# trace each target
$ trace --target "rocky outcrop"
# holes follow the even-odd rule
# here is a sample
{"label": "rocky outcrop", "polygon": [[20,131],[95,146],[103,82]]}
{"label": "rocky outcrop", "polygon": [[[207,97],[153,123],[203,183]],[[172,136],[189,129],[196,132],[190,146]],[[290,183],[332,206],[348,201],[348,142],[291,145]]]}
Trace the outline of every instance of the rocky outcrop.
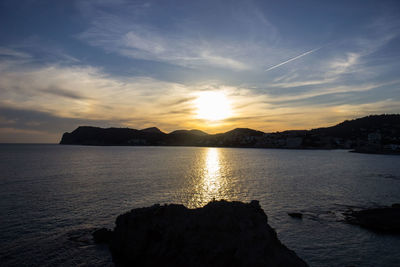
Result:
{"label": "rocky outcrop", "polygon": [[352,211],[345,214],[347,223],[353,224],[376,231],[400,234],[400,204],[393,204],[391,207],[375,208],[358,211]]}
{"label": "rocky outcrop", "polygon": [[113,260],[117,266],[307,266],[307,264],[292,251],[287,248],[278,240],[276,232],[268,224],[267,216],[261,208],[257,200],[250,203],[222,201],[212,201],[202,208],[194,209],[189,209],[181,205],[172,204],[163,206],[157,205],[144,208],[134,209],[125,214],[118,216],[109,246],[113,256]]}

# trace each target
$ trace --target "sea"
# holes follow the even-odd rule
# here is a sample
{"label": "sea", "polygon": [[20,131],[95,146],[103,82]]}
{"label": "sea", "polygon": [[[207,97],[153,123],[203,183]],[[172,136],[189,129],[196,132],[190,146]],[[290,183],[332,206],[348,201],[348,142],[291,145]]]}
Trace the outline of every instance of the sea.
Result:
{"label": "sea", "polygon": [[[99,227],[113,228],[117,216],[134,208],[169,203],[180,203],[190,208],[201,207],[213,199],[237,200],[247,202],[258,199],[268,218],[268,222],[276,231],[280,240],[289,248],[294,251],[311,266],[400,266],[400,236],[373,232],[344,222],[344,212],[370,207],[378,207],[400,202],[400,155],[376,155],[352,153],[346,150],[295,150],[273,149],[183,147],[71,146],[51,144],[1,144],[0,149],[0,266],[113,266],[107,246],[94,244],[90,232]],[[288,212],[301,212],[304,218],[298,219],[288,216]]]}

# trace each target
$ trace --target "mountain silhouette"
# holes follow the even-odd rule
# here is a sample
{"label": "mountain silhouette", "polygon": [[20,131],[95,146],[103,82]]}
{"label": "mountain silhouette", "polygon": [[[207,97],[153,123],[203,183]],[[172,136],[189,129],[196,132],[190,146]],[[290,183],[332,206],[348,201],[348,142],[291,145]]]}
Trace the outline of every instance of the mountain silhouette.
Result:
{"label": "mountain silhouette", "polygon": [[224,133],[208,134],[199,130],[178,130],[166,133],[155,127],[148,128],[140,130],[127,128],[103,128],[88,126],[80,126],[72,132],[63,134],[60,144],[71,145],[98,145],[102,146],[121,145],[133,146],[137,145],[144,146],[148,145],[157,146],[201,146],[224,147],[247,147],[270,148],[296,148],[305,149],[309,148],[332,149],[339,148],[354,149],[359,152],[375,153],[386,152],[392,152],[397,153],[400,149],[400,115],[396,114],[373,115],[352,120],[347,120],[334,126],[307,130],[290,130],[281,132],[267,133],[247,128],[237,128]]}

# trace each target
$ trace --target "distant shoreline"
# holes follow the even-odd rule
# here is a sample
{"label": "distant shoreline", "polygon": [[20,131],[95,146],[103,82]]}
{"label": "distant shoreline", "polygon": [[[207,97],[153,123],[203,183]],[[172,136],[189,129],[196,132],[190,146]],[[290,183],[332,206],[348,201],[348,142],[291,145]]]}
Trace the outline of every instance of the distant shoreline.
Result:
{"label": "distant shoreline", "polygon": [[178,146],[201,147],[225,147],[296,149],[319,150],[341,149],[354,150],[359,153],[384,154],[400,154],[400,115],[394,114],[392,115],[373,115],[349,121],[345,121],[334,126],[309,130],[297,130],[269,133],[247,128],[238,128],[224,133],[214,134],[209,134],[199,130],[178,130],[166,133],[155,127],[148,128],[140,130],[127,128],[103,128],[88,126],[80,126],[71,133],[64,133],[59,144],[66,145],[116,146]]}

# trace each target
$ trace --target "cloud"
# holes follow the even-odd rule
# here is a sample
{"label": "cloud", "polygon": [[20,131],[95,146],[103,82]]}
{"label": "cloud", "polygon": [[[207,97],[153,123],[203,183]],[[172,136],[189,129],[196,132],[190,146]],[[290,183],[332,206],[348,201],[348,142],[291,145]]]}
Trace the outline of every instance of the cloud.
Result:
{"label": "cloud", "polygon": [[42,92],[55,95],[69,98],[79,100],[89,99],[88,98],[83,96],[80,94],[79,93],[70,91],[55,87],[51,87],[53,88],[49,88],[41,90]]}
{"label": "cloud", "polygon": [[[329,86],[329,85],[320,86],[312,88],[308,88],[302,92],[291,92],[283,93],[279,95],[269,95],[269,99],[268,102],[277,104],[286,105],[293,105],[293,102],[301,102],[307,100],[309,104],[316,106],[322,103],[311,100],[312,98],[329,95],[334,96],[338,94],[349,93],[361,93],[372,90],[378,89],[382,87],[400,84],[400,80],[393,80],[395,81],[381,82],[380,83],[368,82],[363,84],[351,85],[337,85],[337,84]],[[323,84],[322,80],[321,83],[316,82],[314,85],[318,85]]]}
{"label": "cloud", "polygon": [[[73,66],[47,65],[39,67],[34,65],[28,67],[14,68],[19,65],[16,61],[5,64],[0,72],[1,77],[0,84],[0,105],[10,107],[23,107],[32,110],[51,113],[57,116],[69,118],[87,118],[111,120],[122,120],[131,118],[134,114],[138,114],[138,110],[145,110],[147,114],[158,108],[159,99],[175,101],[175,96],[185,89],[181,84],[165,82],[146,77],[123,78],[117,79],[106,74],[99,69],[88,66]],[[161,92],[166,95],[160,97]]]}
{"label": "cloud", "polygon": [[212,43],[204,40],[193,40],[189,38],[168,35],[160,33],[154,30],[150,30],[143,27],[134,26],[135,30],[126,33],[120,32],[109,32],[106,34],[99,29],[91,29],[79,35],[79,38],[88,42],[92,45],[104,47],[105,49],[131,58],[170,63],[176,65],[193,68],[205,66],[211,66],[219,68],[226,68],[234,70],[247,70],[249,66],[237,59],[230,57],[231,52],[224,49],[216,43]]}
{"label": "cloud", "polygon": [[[79,5],[83,16],[87,17],[90,21],[90,26],[77,37],[93,46],[100,47],[107,51],[135,59],[140,59],[171,64],[189,68],[218,68],[239,71],[248,70],[273,61],[281,55],[283,48],[276,48],[273,44],[279,37],[278,31],[252,2],[230,3],[230,9],[220,3],[213,3],[213,9],[202,11],[191,9],[190,5],[183,5],[181,13],[174,9],[174,15],[166,15],[165,10],[171,7],[160,2],[145,6],[138,3],[121,3],[108,8],[107,4],[103,4],[85,1]],[[211,23],[217,18],[216,24]],[[152,20],[156,17],[157,21]]]}
{"label": "cloud", "polygon": [[5,47],[0,47],[0,57],[2,58],[6,57],[13,58],[20,58],[18,59],[28,58],[26,59],[32,58],[29,54],[22,52],[18,51]]}
{"label": "cloud", "polygon": [[171,106],[179,105],[182,104],[192,102],[196,99],[195,98],[194,96],[192,97],[183,97],[176,100],[174,100],[168,103],[166,103],[166,105]]}
{"label": "cloud", "polygon": [[97,120],[78,118],[67,118],[56,116],[50,113],[33,110],[7,107],[0,107],[0,142],[45,143],[58,143],[63,133],[72,130],[81,125],[89,125],[105,127],[114,125],[118,127],[118,123],[113,121]]}
{"label": "cloud", "polygon": [[39,131],[56,134],[60,134],[60,131],[65,130],[71,130],[78,125],[85,125],[89,124],[94,125],[110,125],[110,121],[102,120],[94,120],[79,118],[67,118],[56,116],[50,113],[27,109],[14,108],[10,107],[0,107],[0,128],[12,128],[22,130],[33,130],[39,132]]}
{"label": "cloud", "polygon": [[388,114],[395,113],[399,113],[400,100],[396,100],[388,98],[383,100],[370,102],[366,103],[356,104],[346,104],[338,105],[332,108],[336,112],[346,114],[353,114],[356,116],[363,116],[371,114],[380,114],[384,113]]}
{"label": "cloud", "polygon": [[295,81],[276,83],[272,83],[267,86],[271,87],[282,88],[287,88],[302,87],[319,85],[326,84],[336,81],[336,79],[334,78],[322,78],[318,80],[305,80]]}
{"label": "cloud", "polygon": [[344,58],[340,58],[333,60],[330,64],[331,72],[335,74],[336,75],[348,72],[350,68],[357,64],[361,56],[361,54],[357,53],[346,53],[346,55]]}

